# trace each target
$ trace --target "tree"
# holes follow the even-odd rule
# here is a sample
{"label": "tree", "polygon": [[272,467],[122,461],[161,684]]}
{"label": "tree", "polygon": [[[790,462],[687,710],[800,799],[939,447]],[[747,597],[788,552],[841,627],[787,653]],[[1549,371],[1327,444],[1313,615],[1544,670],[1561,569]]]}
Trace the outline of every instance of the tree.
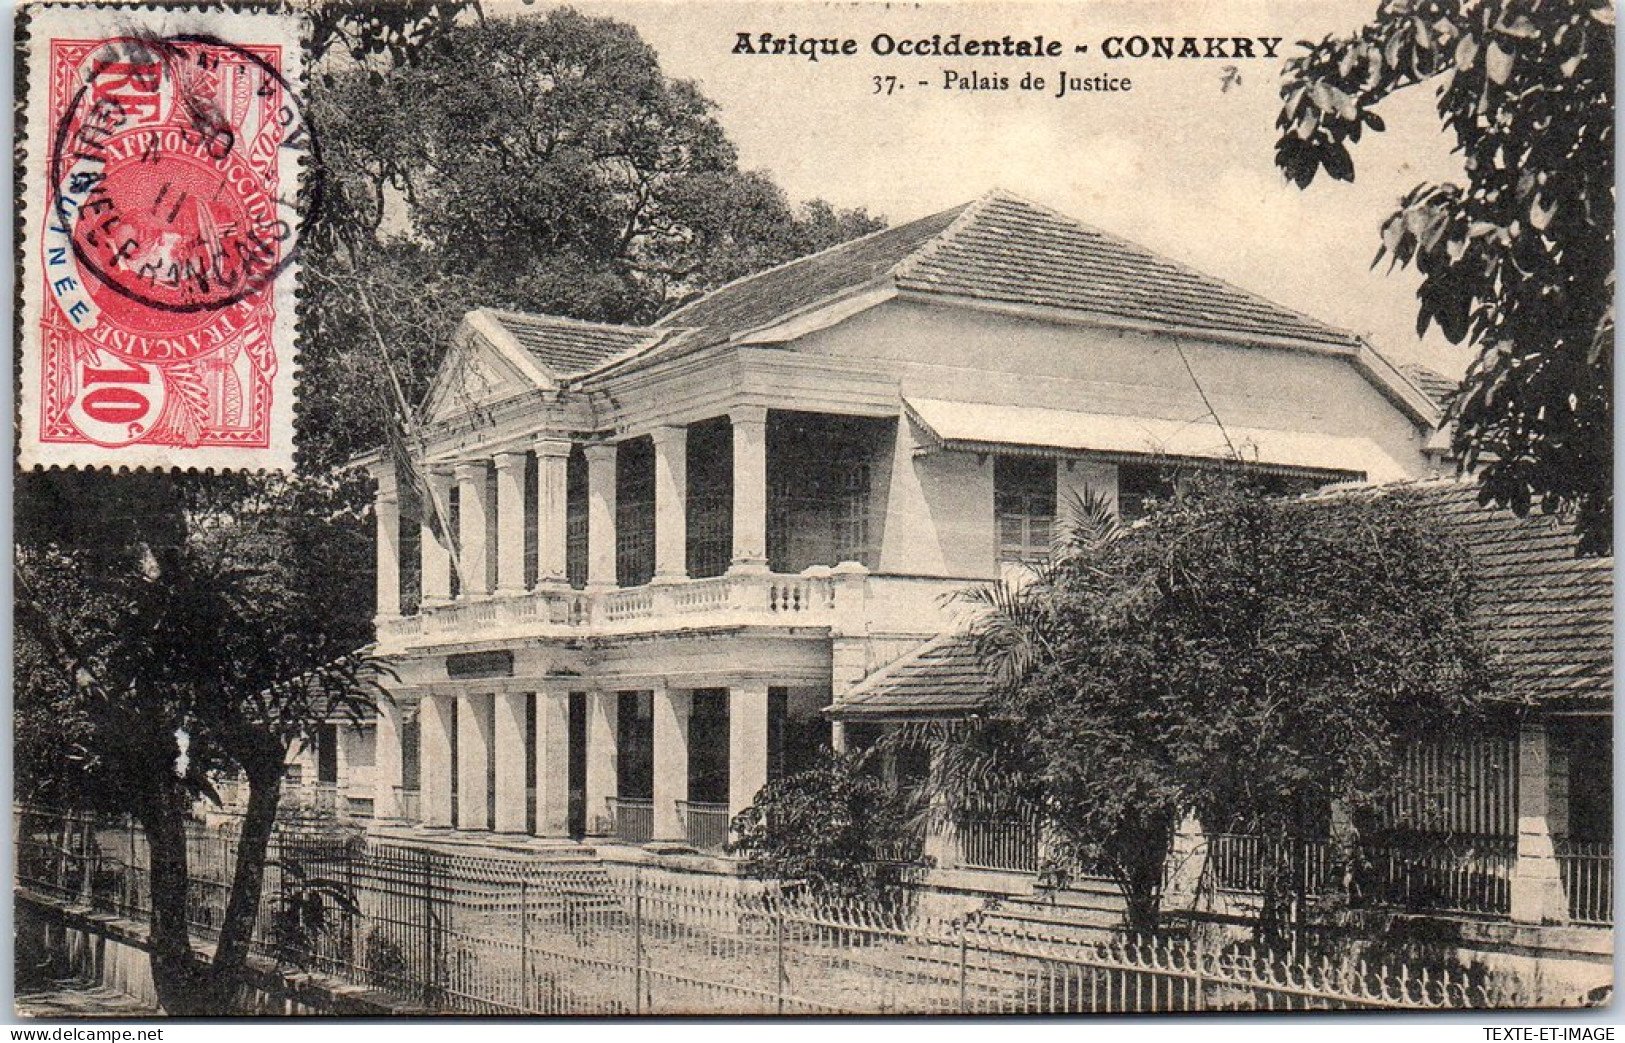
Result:
{"label": "tree", "polygon": [[1053,565],[1020,589],[977,595],[990,607],[971,627],[971,640],[994,681],[993,721],[1029,752],[1018,778],[1039,793],[1040,808],[1066,860],[1108,870],[1124,892],[1133,929],[1156,927],[1165,862],[1180,818],[1194,811],[1209,831],[1239,831],[1290,842],[1316,836],[1333,801],[1364,809],[1378,799],[1403,740],[1442,733],[1472,711],[1486,683],[1485,655],[1473,628],[1470,560],[1405,492],[1293,500],[1269,498],[1242,483],[1201,482],[1139,524],[1125,529],[1098,502],[1080,513]]}
{"label": "tree", "polygon": [[737,838],[734,849],[744,854],[744,870],[753,877],[777,880],[815,900],[872,897],[893,883],[878,871],[880,866],[896,860],[898,851],[918,851],[918,833],[912,828],[907,799],[863,766],[859,757],[826,752],[812,768],[768,783],[756,796],[751,806],[736,815],[731,826]]}
{"label": "tree", "polygon": [[[379,695],[380,664],[364,651],[371,620],[346,594],[358,541],[335,540],[320,507],[338,498],[315,482],[264,477],[133,475],[111,486],[93,471],[51,476],[47,492],[20,481],[15,570],[19,717],[32,725],[18,779],[19,796],[132,815],[143,825],[151,847],[152,965],[161,1003],[171,1014],[227,1011],[248,953],[285,764],[295,742],[313,740],[317,725],[335,716],[360,717]],[[241,772],[250,787],[227,908],[213,957],[205,964],[193,953],[187,917],[190,886],[186,826],[196,799],[215,796],[210,780],[221,772]],[[95,505],[101,516],[89,519],[55,511],[49,494]]]}
{"label": "tree", "polygon": [[306,440],[311,462],[339,463],[398,436],[411,443],[412,410],[421,398],[461,315],[475,306],[494,306],[607,322],[647,322],[717,285],[884,226],[862,210],[840,211],[817,199],[796,208],[766,174],[740,171],[735,150],[695,84],[665,76],[654,52],[629,25],[564,8],[540,18],[492,19],[455,26],[435,41],[435,60],[378,69],[368,66],[333,75],[314,91],[310,121],[320,129],[326,175],[323,213],[306,239],[307,323],[317,353],[301,360],[337,423]]}
{"label": "tree", "polygon": [[1341,181],[1355,178],[1349,145],[1385,125],[1375,109],[1389,94],[1426,83],[1435,84],[1441,121],[1465,159],[1466,184],[1419,184],[1384,224],[1376,260],[1414,266],[1422,274],[1417,322],[1419,335],[1434,322],[1451,341],[1479,349],[1450,413],[1455,425],[1453,447],[1466,469],[1480,471],[1483,498],[1525,515],[1537,501],[1545,511],[1575,511],[1582,553],[1608,553],[1612,534],[1612,351],[1614,320],[1614,17],[1612,5],[1600,0],[1384,0],[1372,21],[1355,34],[1309,43],[1285,68],[1275,162],[1301,188],[1323,171]]}

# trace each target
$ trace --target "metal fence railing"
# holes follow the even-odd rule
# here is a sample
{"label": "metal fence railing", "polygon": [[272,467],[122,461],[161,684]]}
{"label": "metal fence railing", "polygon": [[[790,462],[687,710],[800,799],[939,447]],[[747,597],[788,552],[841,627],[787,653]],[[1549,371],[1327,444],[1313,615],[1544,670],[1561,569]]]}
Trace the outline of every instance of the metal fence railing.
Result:
{"label": "metal fence railing", "polygon": [[[1301,872],[1302,880],[1283,880],[1286,892],[1321,896],[1346,889],[1356,904],[1419,911],[1504,915],[1510,912],[1511,879],[1517,865],[1515,837],[1490,837],[1371,839],[1343,853],[1328,841],[1294,841],[1239,834],[1221,834],[1208,838],[1208,870],[1217,889],[1246,893],[1262,892],[1267,872]],[[1583,888],[1596,874],[1586,875],[1584,855],[1575,862],[1576,881]]]}
{"label": "metal fence railing", "polygon": [[1603,925],[1612,924],[1613,861],[1611,844],[1606,842],[1587,842],[1563,841],[1558,844],[1557,854],[1571,919],[1578,923]]}
{"label": "metal fence railing", "polygon": [[730,839],[730,816],[727,804],[678,800],[676,804],[679,817],[683,824],[685,837],[690,845],[703,852],[720,853],[724,851]]}
{"label": "metal fence railing", "polygon": [[610,835],[626,843],[644,843],[653,839],[653,800],[646,798],[607,797],[606,804],[610,826]]}
{"label": "metal fence railing", "polygon": [[[629,866],[459,855],[338,835],[279,834],[273,842],[253,948],[290,968],[305,968],[447,1012],[473,1014],[593,1014],[1034,1013],[1312,1009],[1464,1009],[1560,1002],[1573,997],[1527,995],[1504,983],[1437,969],[1369,967],[1355,961],[1295,962],[1241,945],[1205,945],[1179,938],[1093,943],[969,915],[952,920],[925,916],[905,901],[813,901],[758,882],[671,877]],[[144,838],[127,824],[26,812],[18,816],[18,882],[24,889],[67,897],[101,911],[141,918],[151,910]],[[236,849],[233,835],[197,828],[188,835],[191,925],[197,938],[217,935]]]}
{"label": "metal fence railing", "polygon": [[1036,874],[1040,864],[1039,848],[1040,828],[1036,819],[1010,816],[1001,818],[962,818],[957,821],[958,863],[965,868]]}
{"label": "metal fence railing", "polygon": [[1338,886],[1339,869],[1330,845],[1323,841],[1295,841],[1244,834],[1217,834],[1210,837],[1208,847],[1209,868],[1214,885],[1221,890],[1255,893],[1265,890],[1266,876],[1271,872],[1285,873],[1281,887],[1285,893],[1322,894]]}
{"label": "metal fence railing", "polygon": [[1517,861],[1516,837],[1463,837],[1439,842],[1413,840],[1385,843],[1366,843],[1359,846],[1354,881],[1361,900],[1374,905],[1421,911],[1447,911],[1491,915],[1508,915],[1511,905],[1511,884]]}

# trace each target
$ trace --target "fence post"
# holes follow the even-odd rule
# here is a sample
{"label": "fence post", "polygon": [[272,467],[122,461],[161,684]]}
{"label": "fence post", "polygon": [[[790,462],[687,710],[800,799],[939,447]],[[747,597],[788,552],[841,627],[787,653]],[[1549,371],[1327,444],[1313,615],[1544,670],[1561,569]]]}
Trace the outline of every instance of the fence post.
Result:
{"label": "fence post", "polygon": [[634,1014],[643,1013],[643,956],[641,867],[634,867]]}
{"label": "fence post", "polygon": [[432,1009],[435,1005],[434,983],[436,978],[434,952],[434,938],[432,898],[432,864],[433,852],[426,849],[423,853],[423,899],[422,903],[423,971],[423,1003]]}
{"label": "fence post", "polygon": [[784,1014],[786,975],[785,946],[785,922],[782,886],[775,901],[776,953],[776,992],[777,1014]]}
{"label": "fence post", "polygon": [[1194,997],[1194,1010],[1199,1012],[1206,1010],[1205,991],[1205,971],[1203,959],[1203,951],[1199,934],[1191,942],[1191,954],[1193,971]]}
{"label": "fence post", "polygon": [[965,919],[961,918],[957,921],[958,939],[958,1008],[960,1013],[968,1013],[967,996],[967,980],[968,948]]}
{"label": "fence post", "polygon": [[126,815],[128,853],[125,876],[127,893],[125,915],[131,917],[135,915],[139,891],[135,831],[135,823],[133,815]]}
{"label": "fence post", "polygon": [[520,1005],[521,1011],[529,1011],[530,980],[528,942],[528,880],[523,870],[520,879],[519,925],[520,929]]}

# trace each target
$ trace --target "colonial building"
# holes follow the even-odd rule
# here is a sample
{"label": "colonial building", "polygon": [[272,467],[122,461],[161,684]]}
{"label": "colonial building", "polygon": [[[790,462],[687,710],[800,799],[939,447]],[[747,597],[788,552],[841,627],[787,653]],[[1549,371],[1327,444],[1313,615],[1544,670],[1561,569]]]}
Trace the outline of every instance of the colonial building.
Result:
{"label": "colonial building", "polygon": [[425,495],[400,487],[388,455],[377,458],[378,642],[400,675],[374,729],[335,731],[308,772],[341,785],[352,811],[382,823],[479,835],[597,836],[716,849],[728,822],[775,773],[792,771],[822,743],[843,741],[824,710],[854,706],[854,687],[954,626],[953,592],[1045,553],[1061,503],[1086,490],[1111,499],[1129,516],[1184,469],[1237,468],[1302,486],[1424,477],[1435,465],[1436,403],[1364,341],[1033,203],[999,194],[885,230],[727,285],[642,328],[480,309],[466,316],[423,408]]}

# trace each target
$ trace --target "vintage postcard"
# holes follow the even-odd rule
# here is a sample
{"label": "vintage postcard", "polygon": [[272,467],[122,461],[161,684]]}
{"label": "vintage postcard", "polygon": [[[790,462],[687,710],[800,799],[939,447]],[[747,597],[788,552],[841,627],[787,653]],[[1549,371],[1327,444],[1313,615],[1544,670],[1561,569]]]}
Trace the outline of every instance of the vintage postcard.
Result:
{"label": "vintage postcard", "polygon": [[41,4],[25,7],[17,57],[29,76],[17,148],[25,169],[21,250],[23,386],[19,431],[23,466],[284,470],[292,468],[296,360],[298,232],[319,196],[305,178],[313,142],[301,116],[302,66],[298,18],[240,11],[186,11],[116,5]]}
{"label": "vintage postcard", "polygon": [[1142,1014],[1540,1009],[1555,1022],[1613,999],[1613,676],[1614,8],[1601,0],[1296,0],[917,3],[304,0],[280,5],[23,4],[17,18],[19,191],[13,664],[16,1016],[37,1019],[282,1015],[418,1017]]}

